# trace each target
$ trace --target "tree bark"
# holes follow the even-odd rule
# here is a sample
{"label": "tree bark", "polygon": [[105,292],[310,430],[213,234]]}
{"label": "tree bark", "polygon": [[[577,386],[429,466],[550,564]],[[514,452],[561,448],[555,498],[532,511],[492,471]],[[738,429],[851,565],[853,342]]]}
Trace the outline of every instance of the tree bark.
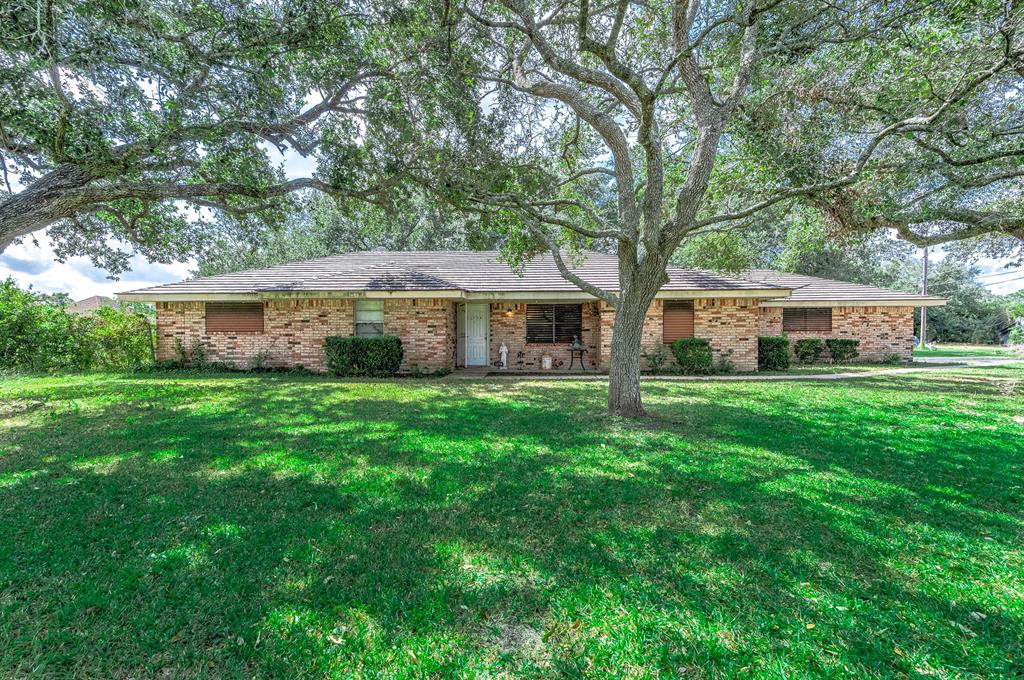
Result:
{"label": "tree bark", "polygon": [[643,323],[647,307],[640,308],[633,300],[628,301],[620,298],[619,306],[616,311],[611,347],[611,358],[609,371],[608,412],[613,415],[636,417],[645,415],[641,397],[640,384],[640,354]]}
{"label": "tree bark", "polygon": [[59,220],[73,216],[79,205],[64,198],[68,191],[83,187],[94,178],[91,174],[79,166],[70,164],[59,166],[18,193],[11,195],[0,201],[0,254],[15,240],[44,228]]}
{"label": "tree bark", "polygon": [[648,254],[638,265],[635,251],[620,244],[619,262],[620,293],[616,307],[616,315],[613,328],[609,374],[608,410],[610,414],[631,417],[639,417],[645,415],[641,397],[640,378],[641,343],[644,323],[648,310],[656,294],[666,279],[665,270],[667,262]]}

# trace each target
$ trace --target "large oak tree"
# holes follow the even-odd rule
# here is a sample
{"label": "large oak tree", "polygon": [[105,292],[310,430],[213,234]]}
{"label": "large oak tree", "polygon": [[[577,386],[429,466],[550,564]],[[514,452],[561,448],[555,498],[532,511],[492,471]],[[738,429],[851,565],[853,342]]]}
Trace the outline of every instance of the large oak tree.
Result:
{"label": "large oak tree", "polygon": [[[297,189],[314,189],[337,197],[386,204],[410,181],[506,231],[505,249],[514,258],[550,248],[566,277],[616,308],[608,410],[629,415],[641,414],[639,347],[643,315],[665,279],[665,267],[685,238],[744,227],[801,204],[827,214],[834,229],[850,232],[890,229],[917,245],[984,238],[990,248],[1019,256],[1024,219],[1020,200],[1024,126],[1018,106],[1023,73],[1018,4],[987,0],[942,4],[913,0],[606,0],[469,0],[465,2],[249,2],[14,0],[0,8],[0,247],[46,228],[61,255],[85,252],[115,272],[126,260],[111,241],[125,241],[155,261],[191,255],[209,235],[208,214],[253,232],[280,218]],[[563,251],[596,244],[617,252],[621,268],[618,290],[601,290],[573,276]],[[267,156],[266,145],[314,156],[320,169],[310,177],[287,179]]]}
{"label": "large oak tree", "polygon": [[[418,69],[415,28],[415,16],[389,4],[323,1],[279,2],[160,0],[11,0],[0,9],[0,252],[14,240],[47,230],[60,255],[87,254],[113,272],[126,266],[126,255],[115,246],[119,241],[157,261],[192,256],[212,234],[214,220],[227,221],[259,238],[259,229],[276,222],[292,207],[291,193],[308,188],[341,198],[387,204],[408,173],[418,170],[415,132],[429,127],[429,119],[403,98],[402,78]],[[269,153],[273,149],[316,159],[319,170],[308,177],[288,178]]]}
{"label": "large oak tree", "polygon": [[[893,229],[904,239],[923,245],[985,235],[1019,244],[1024,234],[1024,212],[1020,205],[1024,124],[1015,106],[1024,71],[1019,12],[1015,4],[968,2],[939,5],[911,0],[657,0],[639,3],[626,0],[466,0],[454,39],[474,50],[464,65],[476,88],[481,113],[507,121],[507,136],[472,152],[464,166],[473,170],[454,183],[466,187],[462,205],[515,226],[524,237],[510,243],[525,254],[543,247],[552,251],[565,277],[616,308],[608,405],[612,413],[640,415],[640,338],[644,314],[665,279],[665,267],[684,239],[718,230],[738,229],[799,204],[827,213],[835,229],[847,231]],[[575,277],[563,251],[595,242],[609,243],[619,256],[619,290],[603,290]]]}

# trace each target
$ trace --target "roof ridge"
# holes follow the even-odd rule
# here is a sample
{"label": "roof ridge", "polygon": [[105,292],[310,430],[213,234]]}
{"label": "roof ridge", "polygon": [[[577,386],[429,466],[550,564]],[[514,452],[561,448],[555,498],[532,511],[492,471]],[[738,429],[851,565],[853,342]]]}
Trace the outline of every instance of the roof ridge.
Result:
{"label": "roof ridge", "polygon": [[384,262],[377,262],[348,268],[342,271],[335,271],[302,279],[304,286],[320,281],[329,281],[360,272],[370,272],[385,269],[398,269],[448,286],[454,290],[463,290],[463,288],[448,280],[434,274],[411,268],[392,260]]}

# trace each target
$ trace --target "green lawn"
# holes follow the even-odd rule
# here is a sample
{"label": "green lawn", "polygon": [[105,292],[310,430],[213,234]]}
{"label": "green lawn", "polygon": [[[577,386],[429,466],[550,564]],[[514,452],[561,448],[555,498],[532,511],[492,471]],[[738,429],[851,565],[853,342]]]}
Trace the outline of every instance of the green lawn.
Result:
{"label": "green lawn", "polygon": [[797,677],[877,676],[994,677],[1024,673],[1024,368],[994,368],[822,382],[644,383],[652,419],[638,423],[610,420],[602,415],[604,386],[597,382],[336,381],[309,377],[169,374],[3,379],[0,393],[0,676],[156,677],[441,676]]}
{"label": "green lawn", "polygon": [[934,349],[914,348],[913,357],[963,357],[967,356],[990,357],[1005,357],[1010,358],[1019,357],[1024,358],[1022,354],[1013,349],[996,345],[937,344]]}

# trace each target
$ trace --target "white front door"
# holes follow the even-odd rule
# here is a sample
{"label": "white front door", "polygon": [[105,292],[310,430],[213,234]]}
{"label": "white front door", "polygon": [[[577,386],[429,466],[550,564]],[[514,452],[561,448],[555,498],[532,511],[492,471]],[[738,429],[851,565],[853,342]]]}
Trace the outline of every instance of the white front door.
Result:
{"label": "white front door", "polygon": [[466,331],[465,335],[466,341],[466,351],[465,360],[466,366],[488,366],[488,347],[489,303],[478,304],[466,304],[465,309]]}

